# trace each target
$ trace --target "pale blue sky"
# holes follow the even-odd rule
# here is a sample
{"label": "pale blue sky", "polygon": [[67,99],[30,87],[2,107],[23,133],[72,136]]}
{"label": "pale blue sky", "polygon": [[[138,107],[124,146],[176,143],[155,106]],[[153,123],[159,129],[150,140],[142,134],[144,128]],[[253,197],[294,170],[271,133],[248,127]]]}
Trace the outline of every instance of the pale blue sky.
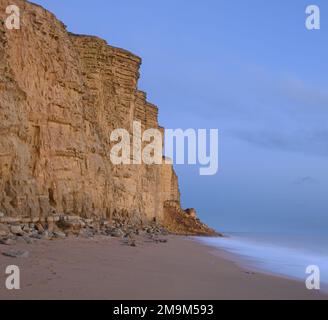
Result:
{"label": "pale blue sky", "polygon": [[[308,1],[298,0],[206,0],[202,1],[172,0],[127,0],[123,1],[105,0],[74,0],[64,1],[34,0],[53,12],[68,26],[68,30],[77,33],[97,35],[107,40],[109,44],[130,50],[143,58],[139,88],[148,92],[149,100],[160,107],[160,123],[169,128],[218,128],[220,132],[220,172],[214,177],[199,177],[197,168],[178,165],[183,204],[197,208],[202,219],[221,230],[242,231],[328,230],[328,72],[328,2],[321,0]],[[305,27],[305,7],[310,4],[318,4],[321,10],[321,31],[308,31]]]}

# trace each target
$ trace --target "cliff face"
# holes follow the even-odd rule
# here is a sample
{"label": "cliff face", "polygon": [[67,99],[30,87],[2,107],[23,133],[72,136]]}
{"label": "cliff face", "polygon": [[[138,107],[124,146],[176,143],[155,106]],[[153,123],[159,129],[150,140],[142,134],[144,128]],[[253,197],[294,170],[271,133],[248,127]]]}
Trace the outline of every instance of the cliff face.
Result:
{"label": "cliff face", "polygon": [[[127,51],[109,46],[105,41],[95,37],[74,35],[67,32],[64,25],[45,9],[22,0],[0,0],[0,207],[0,211],[10,217],[43,218],[56,214],[76,215],[86,218],[102,218],[111,219],[116,216],[129,217],[136,221],[155,219],[163,223],[169,203],[175,203],[180,209],[180,196],[177,178],[171,165],[113,165],[108,156],[113,145],[110,141],[110,132],[121,127],[132,133],[134,120],[142,122],[142,130],[159,127],[157,118],[158,108],[146,100],[146,94],[137,89],[141,59]],[[21,9],[21,30],[8,30],[5,26],[5,8],[13,2]]]}

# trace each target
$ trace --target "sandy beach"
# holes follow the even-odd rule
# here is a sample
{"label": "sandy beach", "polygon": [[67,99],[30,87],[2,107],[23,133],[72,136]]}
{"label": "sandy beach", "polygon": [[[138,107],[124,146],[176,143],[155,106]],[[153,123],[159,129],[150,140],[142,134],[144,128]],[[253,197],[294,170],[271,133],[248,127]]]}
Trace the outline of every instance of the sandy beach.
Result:
{"label": "sandy beach", "polygon": [[[327,299],[328,297],[317,292],[309,292],[302,283],[277,277],[256,273],[250,273],[225,258],[213,253],[211,249],[188,238],[170,236],[167,243],[156,243],[140,238],[137,243],[137,247],[131,247],[124,244],[122,240],[111,238],[99,238],[91,240],[72,239],[52,241],[41,241],[32,245],[20,245],[15,248],[29,251],[29,258],[11,258],[0,255],[1,278],[0,299],[148,299],[277,299]],[[21,273],[21,290],[15,291],[9,291],[4,288],[5,278],[4,274],[6,266],[13,264],[19,266]],[[0,251],[5,252],[9,248],[5,246],[0,246]]]}

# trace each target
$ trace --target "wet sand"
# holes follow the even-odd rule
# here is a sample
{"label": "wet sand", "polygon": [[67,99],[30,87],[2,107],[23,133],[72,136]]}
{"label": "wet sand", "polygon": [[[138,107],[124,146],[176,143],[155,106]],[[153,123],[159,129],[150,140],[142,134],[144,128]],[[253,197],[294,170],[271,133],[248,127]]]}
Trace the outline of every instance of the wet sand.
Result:
{"label": "wet sand", "polygon": [[[113,300],[122,299],[128,300],[135,299],[149,300],[206,299],[328,299],[328,296],[318,292],[308,291],[303,283],[259,273],[250,273],[227,259],[222,255],[214,254],[211,249],[188,238],[170,236],[167,243],[155,243],[140,237],[137,242],[137,247],[131,247],[123,244],[122,240],[111,238],[81,239],[71,239],[51,241],[41,241],[31,245],[18,245],[13,248],[29,251],[29,258],[11,258],[0,255],[0,299],[109,299]],[[21,273],[21,289],[17,291],[10,291],[5,288],[5,270],[8,265],[18,265]],[[11,248],[0,244],[0,252],[7,251]]]}

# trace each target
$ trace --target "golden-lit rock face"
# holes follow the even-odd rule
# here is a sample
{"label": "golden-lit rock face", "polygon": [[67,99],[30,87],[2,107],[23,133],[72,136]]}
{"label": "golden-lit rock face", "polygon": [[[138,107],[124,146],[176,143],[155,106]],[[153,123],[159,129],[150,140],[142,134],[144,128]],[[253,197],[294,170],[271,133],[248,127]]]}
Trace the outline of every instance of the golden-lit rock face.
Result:
{"label": "golden-lit rock face", "polygon": [[223,236],[223,235],[210,228],[199,220],[196,213],[195,209],[189,209],[185,210],[185,211],[181,209],[180,203],[172,201],[167,201],[164,205],[164,217],[163,224],[168,231],[175,234],[190,236],[198,235],[203,236]]}
{"label": "golden-lit rock face", "polygon": [[[141,121],[142,129],[159,128],[157,118],[158,108],[146,100],[146,94],[137,89],[141,59],[127,51],[109,46],[105,41],[95,37],[74,35],[67,32],[64,25],[52,14],[41,7],[22,0],[0,0],[0,207],[0,211],[10,217],[46,217],[55,213],[93,217],[111,218],[115,215],[125,215],[139,219],[164,221],[164,204],[170,201],[180,204],[178,181],[171,165],[128,165],[116,166],[111,163],[109,153],[112,146],[110,135],[114,129],[123,128],[132,133],[133,121]],[[5,9],[10,4],[15,4],[21,9],[21,30],[8,30],[4,24],[6,16]]]}

